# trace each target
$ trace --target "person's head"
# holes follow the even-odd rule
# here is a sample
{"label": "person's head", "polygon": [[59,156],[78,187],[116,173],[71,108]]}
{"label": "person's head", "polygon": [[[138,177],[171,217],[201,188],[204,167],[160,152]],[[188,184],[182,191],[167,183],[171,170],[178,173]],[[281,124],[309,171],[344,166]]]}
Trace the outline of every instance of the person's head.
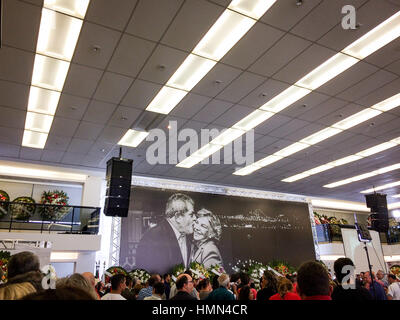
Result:
{"label": "person's head", "polygon": [[334,263],[334,271],[336,278],[339,283],[342,283],[343,278],[347,275],[348,275],[349,271],[344,267],[350,266],[348,267],[353,268],[354,266],[354,264],[352,260],[348,258],[338,258]]}
{"label": "person's head", "polygon": [[376,276],[378,280],[382,280],[384,277],[384,272],[382,270],[378,270],[377,274],[376,275]]}
{"label": "person's head", "polygon": [[51,289],[45,290],[25,296],[22,300],[34,300],[38,301],[38,300],[42,301],[57,300],[96,300],[88,292],[77,287],[71,286],[64,286],[60,287],[56,287],[56,289]]}
{"label": "person's head", "polygon": [[68,287],[76,287],[81,289],[87,292],[95,299],[99,298],[98,297],[96,293],[94,288],[83,275],[76,273],[64,278],[62,278],[57,280],[56,284],[56,288],[61,287],[67,286]]}
{"label": "person's head", "polygon": [[243,272],[241,272],[240,275],[241,284],[244,286],[245,286],[249,285],[250,281],[250,277],[248,276],[249,275]]}
{"label": "person's head", "polygon": [[263,273],[261,285],[262,288],[271,288],[275,293],[277,290],[277,281],[276,277],[274,273],[268,270],[265,270]]}
{"label": "person's head", "polygon": [[297,289],[299,293],[303,298],[312,296],[323,295],[330,295],[331,291],[330,282],[329,278],[328,273],[322,264],[314,261],[310,261],[302,264],[298,270],[297,279],[298,284]]}
{"label": "person's head", "polygon": [[161,278],[159,274],[152,274],[148,281],[148,285],[151,287],[154,287],[155,284],[159,282],[161,282]]}
{"label": "person's head", "polygon": [[230,279],[229,275],[225,274],[221,274],[218,278],[218,281],[219,287],[223,287],[227,288],[229,287],[229,283]]}
{"label": "person's head", "polygon": [[158,282],[154,284],[153,290],[153,294],[155,294],[159,296],[162,296],[164,294],[165,290],[165,286],[163,282]]}
{"label": "person's head", "polygon": [[0,301],[3,300],[17,300],[21,299],[26,296],[33,293],[36,293],[36,290],[31,283],[27,282],[22,282],[24,283],[20,283],[10,284],[1,288],[0,289]]}
{"label": "person's head", "polygon": [[126,276],[122,274],[117,274],[111,277],[111,289],[113,293],[121,293],[126,287]]}
{"label": "person's head", "polygon": [[179,291],[184,291],[188,293],[191,293],[193,290],[193,282],[192,277],[186,274],[183,274],[177,279],[176,284],[176,289]]}
{"label": "person's head", "polygon": [[[369,284],[373,283],[372,282],[371,277],[371,275],[369,271],[365,272],[364,273],[363,279],[364,283]],[[376,274],[372,273],[372,277],[375,281],[375,275]]]}
{"label": "person's head", "polygon": [[95,275],[94,277],[93,273],[89,272],[86,272],[82,273],[82,276],[85,277],[88,282],[94,287],[95,287],[96,282]]}
{"label": "person's head", "polygon": [[177,228],[179,232],[187,234],[192,234],[193,232],[194,210],[194,202],[189,196],[179,193],[174,194],[168,199],[166,207],[166,216],[173,224]]}
{"label": "person's head", "polygon": [[222,227],[219,218],[210,211],[203,208],[196,213],[196,218],[193,225],[193,237],[195,241],[203,241],[208,239],[212,239],[218,241],[219,241],[222,233]]}
{"label": "person's head", "polygon": [[238,300],[245,301],[254,300],[254,295],[250,287],[249,286],[245,286],[241,288],[239,293]]}
{"label": "person's head", "polygon": [[96,285],[95,287],[98,292],[102,292],[103,291],[105,287],[104,288],[104,283],[101,281],[99,281]]}
{"label": "person's head", "polygon": [[171,279],[171,275],[167,273],[168,274],[164,274],[163,276],[164,282],[169,283]]}
{"label": "person's head", "polygon": [[293,286],[292,282],[288,279],[284,277],[281,277],[278,282],[277,290],[282,299],[283,299],[285,295],[293,290]]}
{"label": "person's head", "polygon": [[40,265],[39,258],[34,254],[30,252],[24,251],[11,256],[10,260],[9,260],[7,265],[8,269],[8,278],[10,279],[18,275],[26,273],[32,271],[40,271]]}
{"label": "person's head", "polygon": [[199,282],[197,289],[198,287],[198,291],[212,291],[212,287],[209,279],[207,278],[203,279]]}
{"label": "person's head", "polygon": [[389,284],[391,284],[395,282],[397,282],[396,276],[392,274],[389,274],[388,276],[388,280]]}

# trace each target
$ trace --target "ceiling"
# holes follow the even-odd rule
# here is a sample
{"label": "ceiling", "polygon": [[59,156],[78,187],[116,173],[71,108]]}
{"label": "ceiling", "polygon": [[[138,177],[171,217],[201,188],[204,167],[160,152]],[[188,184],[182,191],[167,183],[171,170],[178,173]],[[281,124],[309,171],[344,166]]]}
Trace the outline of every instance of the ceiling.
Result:
{"label": "ceiling", "polygon": [[[386,19],[400,10],[400,0],[304,0],[301,6],[296,6],[296,0],[279,0],[167,116],[150,113],[144,110],[231,1],[223,0],[91,0],[47,142],[44,149],[21,147],[34,59],[43,2],[39,0],[4,0],[3,45],[0,51],[0,158],[8,160],[19,160],[85,168],[105,168],[106,161],[119,153],[118,142],[128,129],[144,119],[151,125],[167,131],[169,121],[176,120],[180,129],[191,128],[199,132],[203,128],[228,128],[297,81],[303,76]],[[367,172],[400,162],[400,146],[385,151],[355,162],[335,168],[293,183],[284,183],[282,179],[400,136],[400,108],[395,108],[318,144],[246,176],[238,176],[231,174],[238,168],[236,164],[211,165],[199,164],[189,169],[168,165],[149,165],[145,158],[146,150],[153,143],[144,141],[136,148],[123,148],[123,157],[134,158],[134,173],[140,175],[177,179],[357,201],[365,201],[359,191],[400,179],[400,171],[395,171],[332,189],[322,188],[325,184]],[[329,125],[400,92],[400,37],[255,128],[255,160],[263,158]],[[341,26],[341,8],[348,3],[357,7],[357,21],[361,26],[355,30],[344,30]],[[389,195],[400,194],[399,187],[384,191]]]}

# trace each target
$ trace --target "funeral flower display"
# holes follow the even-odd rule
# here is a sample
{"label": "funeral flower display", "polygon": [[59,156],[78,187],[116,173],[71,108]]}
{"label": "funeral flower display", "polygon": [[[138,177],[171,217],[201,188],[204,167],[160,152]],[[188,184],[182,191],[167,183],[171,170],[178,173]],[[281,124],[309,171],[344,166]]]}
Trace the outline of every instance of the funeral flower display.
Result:
{"label": "funeral flower display", "polygon": [[63,191],[56,190],[54,191],[43,191],[40,204],[53,205],[58,205],[56,206],[46,206],[40,207],[40,212],[43,218],[51,220],[60,220],[69,211],[69,207],[65,207],[68,203],[69,198],[67,194]]}
{"label": "funeral flower display", "polygon": [[122,274],[126,276],[128,275],[128,272],[123,268],[119,266],[111,266],[113,267],[109,267],[105,272],[105,283],[109,283],[112,276],[116,275],[117,274]]}
{"label": "funeral flower display", "polygon": [[190,271],[192,271],[192,275],[194,280],[199,280],[210,277],[210,275],[208,271],[203,264],[201,264],[197,262],[192,262],[190,265]]}
{"label": "funeral flower display", "polygon": [[29,220],[29,219],[34,213],[36,208],[36,204],[34,199],[30,197],[17,197],[19,198],[14,199],[10,205],[9,207],[12,219],[19,220]]}
{"label": "funeral flower display", "polygon": [[8,208],[8,203],[1,203],[4,202],[9,202],[10,200],[10,198],[7,192],[3,190],[0,190],[0,218],[3,216],[7,214]]}
{"label": "funeral flower display", "polygon": [[10,252],[6,251],[0,251],[0,267],[2,271],[2,275],[0,281],[2,282],[6,282],[7,280],[7,270],[8,272],[7,265],[9,260],[11,256]]}
{"label": "funeral flower display", "polygon": [[285,261],[278,260],[274,260],[268,263],[268,265],[276,271],[284,276],[288,275],[292,275],[296,273],[296,269],[290,265],[290,264]]}
{"label": "funeral flower display", "polygon": [[173,282],[176,282],[178,275],[179,275],[185,272],[185,268],[183,264],[178,264],[173,267],[171,278]]}
{"label": "funeral flower display", "polygon": [[256,289],[260,289],[260,279],[262,276],[264,272],[268,267],[266,266],[262,263],[251,259],[243,261],[243,263],[240,259],[232,269],[236,271],[237,272],[243,272],[248,274],[249,276],[254,282]]}
{"label": "funeral flower display", "polygon": [[150,275],[146,270],[142,269],[135,269],[130,272],[129,273],[132,279],[138,279],[143,284],[147,282],[149,280],[150,276]]}

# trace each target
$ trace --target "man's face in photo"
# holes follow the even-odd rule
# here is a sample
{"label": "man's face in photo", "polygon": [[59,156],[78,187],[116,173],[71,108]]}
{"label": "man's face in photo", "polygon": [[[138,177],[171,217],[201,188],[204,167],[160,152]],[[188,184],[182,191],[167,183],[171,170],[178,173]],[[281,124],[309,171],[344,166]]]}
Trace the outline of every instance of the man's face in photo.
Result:
{"label": "man's face in photo", "polygon": [[174,204],[174,208],[180,211],[182,210],[184,212],[176,217],[176,221],[179,225],[179,231],[188,234],[192,234],[193,232],[193,225],[195,218],[193,205],[189,202],[180,200],[177,200]]}

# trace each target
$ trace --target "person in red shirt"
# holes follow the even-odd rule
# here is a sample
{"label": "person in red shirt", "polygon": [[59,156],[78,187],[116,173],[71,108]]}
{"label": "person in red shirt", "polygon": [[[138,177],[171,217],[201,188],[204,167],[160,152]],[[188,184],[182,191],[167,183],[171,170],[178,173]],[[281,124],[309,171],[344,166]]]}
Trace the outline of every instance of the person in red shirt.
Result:
{"label": "person in red shirt", "polygon": [[[250,278],[247,274],[243,273],[241,273],[240,276],[241,284],[241,288],[238,289],[238,294],[240,294],[241,289],[244,287],[250,287]],[[250,288],[250,290],[255,301],[257,298],[257,292],[254,288]]]}
{"label": "person in red shirt", "polygon": [[283,277],[279,279],[278,286],[278,293],[272,296],[269,300],[301,300],[300,296],[297,294],[293,292],[293,286],[292,282],[288,279]]}
{"label": "person in red shirt", "polygon": [[323,265],[318,262],[310,261],[302,264],[299,269],[297,276],[297,290],[302,300],[332,300],[331,297],[332,288],[330,284],[329,276],[327,271]]}

